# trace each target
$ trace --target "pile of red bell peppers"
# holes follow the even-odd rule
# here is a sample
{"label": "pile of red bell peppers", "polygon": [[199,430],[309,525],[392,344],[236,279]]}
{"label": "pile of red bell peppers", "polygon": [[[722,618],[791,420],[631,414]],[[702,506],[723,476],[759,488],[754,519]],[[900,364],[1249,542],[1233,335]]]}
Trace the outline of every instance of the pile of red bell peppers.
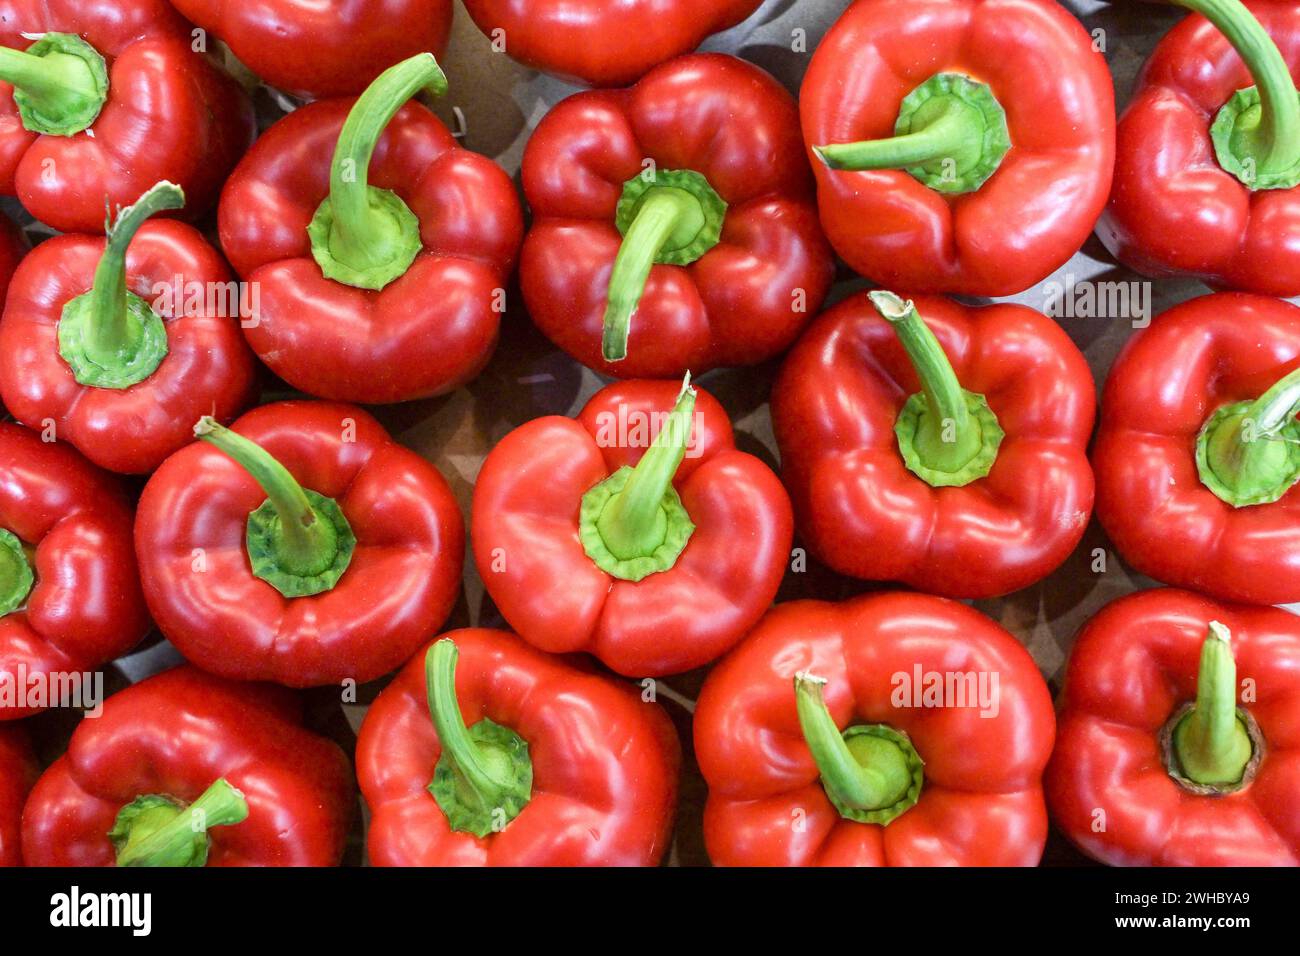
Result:
{"label": "pile of red bell peppers", "polygon": [[[855,0],[811,52],[798,99],[756,64],[696,48],[754,13],[758,0],[465,0],[483,47],[584,86],[540,118],[522,153],[521,187],[444,123],[437,101],[468,78],[443,73],[451,2],[243,3],[215,0],[0,0],[0,189],[41,228],[0,227],[0,642],[0,866],[338,866],[360,794],[369,809],[366,858],[380,866],[652,866],[669,855],[684,763],[663,677],[703,675],[689,733],[705,784],[704,841],[713,864],[735,866],[1037,866],[1053,826],[1087,856],[1112,865],[1300,865],[1300,618],[1270,605],[1300,603],[1300,309],[1278,298],[1300,292],[1300,2],[1176,0],[1189,14],[1158,43],[1121,117],[1105,57],[1077,19],[1053,0]],[[521,415],[472,477],[445,474],[400,441],[416,411],[377,418],[370,407],[478,392],[477,376],[526,332],[503,316],[516,293],[561,362],[607,379],[575,414]],[[1132,333],[1098,394],[1088,362],[1057,320],[1006,298],[1036,287],[1078,252],[1094,231],[1118,261],[1148,277],[1192,276],[1213,288]],[[1166,585],[1113,600],[1075,638],[1058,701],[1022,642],[968,603],[1036,586],[1078,553],[1093,513],[1126,565]],[[185,661],[90,703],[68,697],[69,681],[101,673],[156,630]],[[779,468],[708,390],[714,368],[735,368],[770,411]],[[303,704],[376,681],[351,756],[325,735]],[[809,554],[842,580],[889,585],[844,601],[793,600]],[[463,627],[467,543],[494,627]],[[51,741],[45,710],[88,706],[70,736]],[[258,133],[253,98],[260,84],[290,108]],[[824,309],[838,268],[866,280]]]}

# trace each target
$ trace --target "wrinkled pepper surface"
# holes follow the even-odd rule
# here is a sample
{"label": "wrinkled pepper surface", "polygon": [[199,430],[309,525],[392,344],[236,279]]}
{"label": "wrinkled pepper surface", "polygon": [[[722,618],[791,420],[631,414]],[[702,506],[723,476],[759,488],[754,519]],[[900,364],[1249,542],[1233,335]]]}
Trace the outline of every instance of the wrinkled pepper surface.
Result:
{"label": "wrinkled pepper surface", "polygon": [[[51,705],[50,694],[59,686],[50,675],[84,674],[129,651],[150,629],[132,543],[132,510],[119,481],[90,464],[68,444],[43,441],[40,434],[11,423],[0,423],[0,680],[8,685],[0,702],[0,721],[23,717]],[[39,696],[27,692],[39,687],[45,691]]]}
{"label": "wrinkled pepper surface", "polygon": [[358,778],[372,814],[367,843],[371,863],[382,866],[654,866],[668,848],[675,809],[680,755],[676,732],[656,702],[643,700],[638,689],[537,651],[507,632],[475,629],[450,632],[419,652],[370,706],[356,745]]}
{"label": "wrinkled pepper surface", "polygon": [[23,815],[23,856],[29,866],[335,866],[340,862],[355,797],[348,760],[336,744],[301,727],[301,703],[292,692],[271,685],[234,683],[185,665],[149,678],[108,697],[100,717],[84,719],[74,732],[66,752],[36,782]]}
{"label": "wrinkled pepper surface", "polygon": [[241,294],[220,253],[193,226],[170,220],[145,221],[162,210],[178,208],[185,201],[181,190],[172,183],[159,183],[119,214],[107,238],[68,234],[41,243],[23,263],[11,284],[12,297],[0,322],[0,395],[16,419],[37,429],[53,423],[56,433],[101,467],[123,473],[151,473],[169,455],[191,441],[194,421],[208,413],[227,423],[257,396],[256,362],[239,328]]}
{"label": "wrinkled pepper surface", "polygon": [[822,223],[833,247],[854,270],[887,287],[978,296],[1011,296],[1043,280],[1071,257],[1091,234],[1110,191],[1115,151],[1114,93],[1108,64],[1076,17],[1052,0],[856,0],[835,23],[815,51],[803,81],[800,103],[805,140],[814,158]]}
{"label": "wrinkled pepper surface", "polygon": [[1045,780],[1053,820],[1082,851],[1105,864],[1129,866],[1300,866],[1300,816],[1295,807],[1300,788],[1300,619],[1280,609],[1221,604],[1187,591],[1160,589],[1129,595],[1109,605],[1085,626],[1074,643],[1065,677],[1057,745]]}
{"label": "wrinkled pepper surface", "polygon": [[792,519],[789,500],[776,475],[759,459],[736,450],[727,412],[706,392],[664,381],[641,380],[610,385],[593,396],[576,420],[554,415],[528,422],[507,435],[489,454],[476,480],[471,528],[475,558],[489,594],[513,629],[536,647],[554,653],[588,651],[620,674],[643,677],[681,672],[710,663],[741,639],[771,604],[790,558]]}
{"label": "wrinkled pepper surface", "polygon": [[1052,750],[1054,722],[1050,692],[1028,652],[1005,630],[973,609],[948,600],[910,592],[868,595],[839,604],[803,600],[778,606],[709,674],[698,701],[694,725],[695,752],[709,789],[704,821],[707,850],[714,864],[733,866],[1037,866],[1049,831],[1040,777]]}
{"label": "wrinkled pepper surface", "polygon": [[1010,303],[971,308],[937,296],[908,300],[883,290],[847,299],[820,317],[791,352],[773,388],[772,411],[785,481],[794,502],[800,534],[814,554],[837,571],[865,579],[901,581],[931,593],[964,598],[991,597],[1027,587],[1055,570],[1077,547],[1092,513],[1094,483],[1086,452],[1095,412],[1095,388],[1086,360],[1059,325],[1031,308]]}
{"label": "wrinkled pepper surface", "polygon": [[0,5],[0,193],[15,195],[36,219],[64,232],[99,233],[104,229],[105,209],[129,205],[159,180],[177,183],[189,197],[184,214],[195,219],[210,209],[231,170],[254,139],[256,125],[252,102],[240,86],[193,46],[192,28],[163,0],[1,0]]}
{"label": "wrinkled pepper surface", "polygon": [[323,402],[292,401],[261,406],[226,428],[207,417],[195,429],[200,439],[169,458],[152,477],[142,493],[136,527],[136,546],[146,598],[160,629],[188,659],[211,672],[242,680],[268,680],[295,687],[369,681],[396,669],[443,623],[460,591],[464,547],[463,523],[450,487],[432,464],[395,442],[370,415],[357,407]]}
{"label": "wrinkled pepper surface", "polygon": [[1300,600],[1300,428],[1300,308],[1272,298],[1240,293],[1223,293],[1190,300],[1163,313],[1132,337],[1113,365],[1103,392],[1101,424],[1092,451],[1098,486],[1097,515],[1115,546],[1129,564],[1155,579],[1229,600],[1260,604],[1280,604]]}
{"label": "wrinkled pepper surface", "polygon": [[453,390],[476,376],[492,355],[506,303],[505,290],[523,234],[522,210],[511,178],[491,160],[460,147],[438,117],[412,97],[419,91],[445,93],[447,82],[433,55],[416,55],[384,71],[359,98],[322,100],[291,112],[266,131],[231,175],[218,208],[221,245],[239,276],[260,289],[258,315],[243,323],[246,338],[265,364],[291,385],[319,398],[373,404],[407,401]]}
{"label": "wrinkled pepper surface", "polygon": [[528,143],[521,175],[534,220],[521,253],[521,286],[531,318],[550,339],[579,361],[601,373],[624,378],[676,378],[716,367],[759,363],[785,350],[821,307],[833,276],[832,254],[821,233],[794,100],[770,75],[739,59],[718,53],[685,56],[660,66],[629,90],[584,92],[564,100],[547,115]]}

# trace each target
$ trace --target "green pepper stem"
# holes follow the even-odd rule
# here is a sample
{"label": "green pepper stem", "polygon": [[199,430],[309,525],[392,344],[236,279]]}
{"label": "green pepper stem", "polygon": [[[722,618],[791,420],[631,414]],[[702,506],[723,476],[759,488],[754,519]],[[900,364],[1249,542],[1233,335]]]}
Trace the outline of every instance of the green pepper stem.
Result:
{"label": "green pepper stem", "polygon": [[1286,424],[1295,418],[1300,409],[1300,367],[1279,380],[1254,402],[1247,413],[1247,418],[1253,422],[1253,427],[1257,435],[1274,436]]}
{"label": "green pepper stem", "polygon": [[83,59],[63,53],[53,52],[40,56],[6,47],[0,47],[0,79],[40,101],[70,98],[92,100],[98,95],[98,86],[91,70]]}
{"label": "green pepper stem", "polygon": [[813,148],[815,154],[831,169],[853,171],[897,169],[951,157],[964,150],[964,144],[983,135],[978,114],[956,102],[950,102],[931,124],[915,132],[883,139],[817,146]]}
{"label": "green pepper stem", "polygon": [[684,458],[691,434],[696,395],[687,372],[677,403],[652,443],[633,470],[625,486],[612,497],[597,520],[596,527],[607,548],[616,558],[624,560],[651,555],[666,539],[669,520],[663,508],[663,501]]}
{"label": "green pepper stem", "polygon": [[455,674],[459,651],[454,642],[445,638],[434,643],[425,656],[426,698],[441,750],[428,791],[445,814],[451,831],[471,833],[482,839],[502,830],[529,805],[532,793],[533,768],[526,741],[515,732],[484,717],[471,727],[466,726],[456,693]]}
{"label": "green pepper stem", "polygon": [[1222,499],[1238,507],[1275,501],[1292,486],[1300,475],[1300,465],[1296,416],[1300,409],[1300,369],[1296,369],[1279,380],[1255,401],[1238,403],[1220,408],[1208,420],[1197,440],[1197,461],[1203,483]]}
{"label": "green pepper stem", "polygon": [[855,171],[900,168],[932,190],[952,195],[976,191],[995,174],[1012,146],[1006,114],[991,87],[960,73],[938,73],[923,82],[902,99],[893,137],[850,143],[824,144],[813,147],[815,154],[831,169]]}
{"label": "green pepper stem", "polygon": [[640,202],[633,220],[626,232],[611,271],[602,340],[602,354],[606,361],[613,362],[626,358],[631,319],[643,294],[648,277],[664,246],[673,236],[693,236],[701,230],[705,217],[699,201],[687,191],[672,187],[657,187],[648,191]]}
{"label": "green pepper stem", "polygon": [[323,553],[335,551],[337,536],[327,521],[321,520],[302,487],[284,466],[259,445],[223,426],[210,416],[204,416],[195,427],[195,436],[219,449],[249,473],[265,492],[279,519],[281,534],[278,548],[280,565],[290,573],[315,574],[320,568]]}
{"label": "green pepper stem", "polygon": [[1300,367],[1275,383],[1258,399],[1245,408],[1242,413],[1220,423],[1209,436],[1211,460],[1216,473],[1226,479],[1239,478],[1256,469],[1258,460],[1269,454],[1268,442],[1278,437],[1279,430],[1294,420],[1300,409]]}
{"label": "green pepper stem", "polygon": [[139,228],[152,216],[163,211],[183,208],[185,200],[182,188],[170,182],[162,181],[149,189],[133,204],[120,210],[115,223],[108,228],[107,245],[95,271],[84,338],[84,352],[90,360],[100,365],[109,365],[121,361],[122,356],[132,354],[139,348],[144,336],[143,326],[132,318],[128,305],[129,291],[127,286],[126,253]]}
{"label": "green pepper stem", "polygon": [[823,696],[824,679],[800,672],[794,679],[797,712],[801,728],[829,796],[838,805],[860,810],[880,810],[897,804],[906,797],[913,781],[912,771],[902,750],[893,742],[877,737],[856,736],[852,738],[858,750],[852,749],[830,715]]}
{"label": "green pepper stem", "polygon": [[90,128],[96,121],[108,97],[109,79],[106,59],[78,34],[50,32],[43,34],[24,51],[0,46],[0,78],[13,84],[12,97],[24,128],[34,133],[61,136],[73,136]]}
{"label": "green pepper stem", "polygon": [[359,270],[382,265],[394,259],[394,222],[374,204],[368,182],[369,166],[379,138],[398,110],[421,89],[440,97],[448,90],[447,79],[432,54],[423,52],[388,68],[362,93],[351,109],[338,137],[331,167],[329,200],[333,216],[329,239],[330,252],[339,260]]}
{"label": "green pepper stem", "polygon": [[878,290],[868,293],[870,300],[881,316],[890,322],[920,380],[928,414],[920,421],[914,441],[917,452],[929,468],[940,471],[956,472],[973,459],[981,450],[981,433],[972,422],[966,395],[946,354],[932,331],[920,316],[913,302],[888,291]]}
{"label": "green pepper stem", "polygon": [[162,798],[140,798],[127,810],[144,803],[148,807],[133,815],[128,823],[119,823],[112,835],[119,846],[115,861],[119,867],[136,866],[176,866],[199,865],[206,861],[207,833],[213,827],[238,824],[247,818],[249,810],[243,794],[224,779],[218,779],[191,805],[184,807]]}
{"label": "green pepper stem", "polygon": [[427,700],[442,752],[449,756],[464,785],[474,793],[480,806],[487,808],[499,807],[509,789],[509,781],[497,777],[486,754],[472,738],[459,707],[455,685],[455,674],[459,648],[449,639],[436,641],[426,656],[426,686]]}
{"label": "green pepper stem", "polygon": [[1252,745],[1247,729],[1238,717],[1236,671],[1228,628],[1215,620],[1209,624],[1208,633],[1201,650],[1195,705],[1174,730],[1174,750],[1183,773],[1193,782],[1209,785],[1224,785],[1239,782],[1252,756]]}
{"label": "green pepper stem", "polygon": [[1258,122],[1245,136],[1249,143],[1245,151],[1256,158],[1257,174],[1285,170],[1300,162],[1300,95],[1280,50],[1257,19],[1240,0],[1174,0],[1178,5],[1204,16],[1225,36],[1247,66],[1258,90],[1261,110]]}

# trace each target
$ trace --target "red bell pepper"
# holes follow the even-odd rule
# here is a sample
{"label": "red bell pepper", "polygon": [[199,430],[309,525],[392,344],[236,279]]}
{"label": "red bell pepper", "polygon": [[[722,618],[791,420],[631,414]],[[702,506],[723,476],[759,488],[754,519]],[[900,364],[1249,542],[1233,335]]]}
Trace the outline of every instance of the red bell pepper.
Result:
{"label": "red bell pepper", "polygon": [[236,57],[266,83],[299,96],[322,97],[359,94],[383,69],[420,52],[443,54],[452,22],[452,0],[348,0],[324,4],[287,0],[264,0],[255,4],[242,0],[173,0],[173,5],[189,20],[216,35],[229,46]]}
{"label": "red bell pepper", "polygon": [[631,687],[537,651],[507,632],[474,629],[453,631],[417,654],[372,704],[360,729],[357,747],[357,776],[372,815],[367,844],[371,864],[384,866],[653,866],[661,859],[669,843],[676,801],[680,753],[675,730],[657,704],[643,701]]}
{"label": "red bell pepper", "polygon": [[837,571],[864,579],[903,581],[921,590],[962,598],[992,597],[1030,586],[1060,565],[1079,543],[1092,511],[1094,484],[1086,453],[1095,413],[1095,388],[1085,358],[1058,325],[1030,308],[1009,303],[973,309],[942,298],[919,297],[914,304],[886,291],[846,299],[819,319],[793,350],[776,380],[771,401],[774,427],[801,534],[814,554]]}
{"label": "red bell pepper", "polygon": [[521,256],[521,286],[530,315],[545,334],[577,360],[600,372],[621,377],[680,378],[688,369],[698,373],[717,366],[757,364],[785,350],[820,307],[833,279],[833,257],[821,233],[794,100],[769,74],[739,59],[719,54],[685,56],[657,68],[630,90],[580,93],[561,102],[540,124],[524,154],[522,178],[534,219]]}
{"label": "red bell pepper", "polygon": [[700,694],[694,720],[695,753],[709,789],[704,821],[706,846],[714,864],[733,866],[1037,866],[1049,829],[1040,778],[1052,750],[1054,726],[1051,696],[1030,655],[1002,627],[965,605],[921,594],[886,592],[837,604],[804,600],[779,606],[710,674]]}
{"label": "red bell pepper", "polygon": [[1045,782],[1053,820],[1088,855],[1110,865],[1207,866],[1300,866],[1300,619],[1279,609],[1219,604],[1190,592],[1162,589],[1127,596],[1109,605],[1085,626],[1073,646],[1065,680],[1057,745]]}
{"label": "red bell pepper", "polygon": [[1077,251],[1093,229],[1110,190],[1115,146],[1114,94],[1108,65],[1076,18],[1051,0],[858,0],[837,21],[815,52],[803,82],[800,101],[805,139],[814,154],[822,224],[832,245],[854,270],[880,283],[918,291],[990,296],[1015,295],[1047,277]]}
{"label": "red bell pepper", "polygon": [[661,62],[695,50],[709,36],[743,22],[761,5],[762,0],[623,0],[617,4],[603,0],[466,0],[465,6],[478,27],[516,61],[551,74],[592,86],[613,87],[631,84]]}
{"label": "red bell pepper", "polygon": [[120,213],[107,238],[66,235],[44,242],[25,260],[12,285],[12,300],[0,324],[0,394],[16,419],[37,429],[53,423],[57,434],[100,466],[116,472],[147,473],[192,439],[193,422],[206,413],[228,422],[254,398],[257,388],[255,362],[239,328],[239,292],[223,259],[192,226],[172,221],[145,222],[149,216],[184,203],[180,188],[162,182]]}
{"label": "red bell pepper", "polygon": [[292,386],[323,398],[370,403],[398,402],[449,391],[473,378],[487,362],[495,346],[507,281],[523,236],[522,211],[512,181],[493,161],[459,147],[445,126],[425,107],[409,100],[419,90],[446,91],[446,80],[432,55],[423,53],[386,70],[359,99],[322,101],[294,111],[271,127],[236,168],[225,188],[218,213],[223,250],[241,277],[260,286],[260,321],[244,324],[248,341],[266,364]]}
{"label": "red bell pepper", "polygon": [[339,864],[354,801],[349,760],[336,744],[301,727],[301,702],[283,688],[227,681],[188,666],[160,674],[110,696],[100,717],[80,722],[65,753],[44,773],[33,788],[23,815],[22,850],[28,866],[331,866]]}
{"label": "red bell pepper", "polygon": [[1098,483],[1097,515],[1121,555],[1136,569],[1163,582],[1208,593],[1227,600],[1267,605],[1300,601],[1300,452],[1300,308],[1272,298],[1226,293],[1198,298],[1168,310],[1132,338],[1113,366],[1105,386],[1102,419],[1092,455]]}
{"label": "red bell pepper", "polygon": [[3,306],[11,279],[19,264],[28,251],[28,244],[22,231],[6,216],[0,213],[0,309]]}
{"label": "red bell pepper", "polygon": [[636,381],[606,386],[588,402],[576,420],[554,415],[529,422],[508,434],[487,456],[475,485],[471,523],[474,555],[487,590],[504,617],[525,640],[550,653],[589,652],[622,675],[641,677],[678,673],[710,663],[741,639],[771,604],[789,559],[793,528],[789,500],[777,477],[759,460],[736,449],[727,413],[708,393],[662,381]]}
{"label": "red bell pepper", "polygon": [[26,737],[19,725],[0,725],[0,867],[22,866],[21,841],[21,816],[27,794],[38,775],[39,771],[30,751]]}
{"label": "red bell pepper", "polygon": [[194,49],[189,25],[163,0],[0,0],[0,192],[17,196],[32,216],[61,231],[98,232],[104,228],[105,204],[124,207],[161,179],[178,183],[189,198],[186,215],[197,218],[209,209],[230,170],[252,141],[256,127],[251,101],[237,83]]}
{"label": "red bell pepper", "polygon": [[1100,238],[1115,256],[1135,270],[1154,276],[1188,275],[1211,284],[1279,296],[1300,295],[1300,249],[1294,239],[1300,228],[1300,102],[1292,71],[1300,55],[1300,7],[1286,3],[1247,3],[1230,0],[1174,0],[1194,12],[1161,41],[1144,68],[1119,127],[1114,189],[1099,229]]}
{"label": "red bell pepper", "polygon": [[373,417],[355,406],[297,401],[261,406],[226,428],[205,417],[194,431],[202,439],[171,456],[151,478],[140,500],[135,539],[146,598],[162,632],[189,660],[214,673],[245,680],[269,680],[296,687],[371,680],[396,669],[445,620],[459,592],[464,546],[463,522],[447,482],[430,463],[394,442]]}
{"label": "red bell pepper", "polygon": [[150,628],[131,545],[132,511],[117,481],[96,469],[67,444],[46,442],[34,432],[10,423],[0,423],[0,684],[8,684],[14,699],[0,701],[0,721],[22,717],[43,708],[25,702],[26,692],[17,693],[37,677],[45,684],[47,701],[54,674],[84,673],[127,652]]}

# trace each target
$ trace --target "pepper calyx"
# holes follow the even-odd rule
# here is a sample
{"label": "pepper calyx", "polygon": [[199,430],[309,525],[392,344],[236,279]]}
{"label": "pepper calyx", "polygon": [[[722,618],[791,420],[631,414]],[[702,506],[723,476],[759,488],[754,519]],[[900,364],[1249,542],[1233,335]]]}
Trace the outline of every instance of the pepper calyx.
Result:
{"label": "pepper calyx", "polygon": [[195,436],[220,450],[248,473],[267,495],[267,500],[249,514],[246,529],[246,548],[252,573],[288,598],[307,597],[333,589],[349,567],[358,541],[337,501],[301,486],[282,464],[258,444],[206,416],[195,426]]}
{"label": "pepper calyx", "polygon": [[20,539],[7,529],[0,528],[0,616],[8,615],[24,606],[35,583],[35,579],[32,564]]}
{"label": "pepper calyx", "polygon": [[883,724],[851,726],[840,731],[830,714],[822,694],[826,679],[800,671],[794,678],[795,700],[801,730],[819,772],[823,788],[829,800],[843,818],[855,822],[886,826],[918,803],[924,780],[924,763],[906,734]]}
{"label": "pepper calyx", "polygon": [[606,361],[617,362],[626,357],[632,316],[638,307],[654,264],[685,266],[696,261],[719,243],[728,205],[701,174],[691,170],[655,170],[640,174],[625,182],[616,212],[616,225],[623,239],[611,270],[602,332],[602,355]]}
{"label": "pepper calyx", "polygon": [[447,78],[431,53],[419,53],[384,70],[355,101],[340,131],[331,164],[329,193],[318,207],[307,228],[312,254],[325,277],[356,288],[379,291],[406,274],[423,247],[418,217],[395,192],[369,185],[369,167],[380,137],[397,112],[417,93],[424,91],[436,96],[447,92]]}
{"label": "pepper calyx", "polygon": [[976,192],[998,171],[1012,145],[1005,111],[988,85],[959,73],[938,73],[915,88],[902,100],[893,138],[814,146],[814,154],[831,169],[851,171],[901,169],[930,189],[952,195]]}
{"label": "pepper calyx", "polygon": [[445,638],[434,643],[425,656],[426,699],[442,751],[427,789],[446,816],[451,830],[468,833],[483,838],[502,830],[526,808],[532,797],[533,768],[527,741],[515,732],[485,717],[467,727],[456,695],[455,674],[459,651],[454,641]]}
{"label": "pepper calyx", "polygon": [[23,52],[6,48],[0,52],[0,77],[14,84],[13,98],[24,128],[33,133],[71,137],[94,125],[108,98],[109,78],[105,57],[77,34],[45,33]]}
{"label": "pepper calyx", "polygon": [[206,864],[211,844],[209,832],[213,827],[235,825],[247,819],[249,808],[244,794],[220,777],[199,798],[189,805],[168,795],[154,794],[140,796],[121,809],[107,835],[115,850],[117,866],[182,867],[201,867]]}
{"label": "pepper calyx", "polygon": [[579,538],[588,557],[605,572],[619,579],[635,582],[673,568],[696,528],[672,483],[691,437],[696,394],[687,372],[677,402],[656,437],[635,467],[625,466],[587,491],[582,497],[579,514]]}

